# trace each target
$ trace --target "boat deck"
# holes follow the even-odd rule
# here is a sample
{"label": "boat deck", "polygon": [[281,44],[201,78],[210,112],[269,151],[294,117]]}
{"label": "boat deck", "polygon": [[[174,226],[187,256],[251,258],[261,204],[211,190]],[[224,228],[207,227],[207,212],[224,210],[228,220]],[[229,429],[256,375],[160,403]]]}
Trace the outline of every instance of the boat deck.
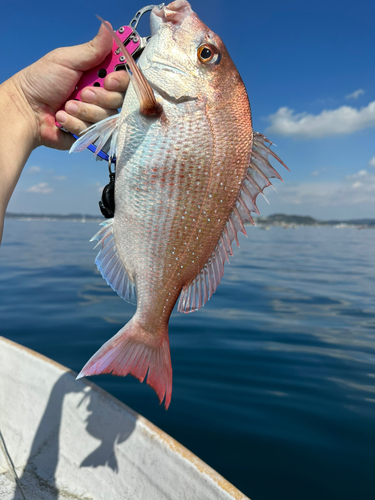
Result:
{"label": "boat deck", "polygon": [[2,474],[0,474],[0,500],[13,500],[14,498],[15,484],[13,478],[10,477],[11,475],[9,471]]}
{"label": "boat deck", "polygon": [[[20,468],[16,473],[23,478],[21,483],[26,500],[93,500],[93,497],[89,496],[80,496],[59,490],[49,484],[31,471],[24,471]],[[25,500],[16,485],[13,476],[10,471],[4,473],[0,473],[0,500]]]}

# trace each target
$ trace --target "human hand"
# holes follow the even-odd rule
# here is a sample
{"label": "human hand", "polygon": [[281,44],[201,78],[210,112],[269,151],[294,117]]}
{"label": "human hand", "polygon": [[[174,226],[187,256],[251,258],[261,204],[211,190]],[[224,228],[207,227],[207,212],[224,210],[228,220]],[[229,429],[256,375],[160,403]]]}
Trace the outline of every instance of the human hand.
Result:
{"label": "human hand", "polygon": [[43,145],[53,148],[65,150],[70,148],[74,141],[72,137],[55,126],[56,119],[67,130],[73,133],[78,134],[88,126],[116,113],[118,108],[122,106],[123,98],[129,82],[129,78],[125,70],[109,74],[104,80],[104,87],[86,87],[81,93],[82,102],[73,100],[66,103],[64,111],[58,111],[67,100],[84,72],[94,67],[103,61],[112,48],[113,39],[102,25],[97,36],[89,42],[78,46],[61,48],[54,50],[35,63],[16,74],[10,80],[20,95],[23,111],[34,136],[34,148]]}

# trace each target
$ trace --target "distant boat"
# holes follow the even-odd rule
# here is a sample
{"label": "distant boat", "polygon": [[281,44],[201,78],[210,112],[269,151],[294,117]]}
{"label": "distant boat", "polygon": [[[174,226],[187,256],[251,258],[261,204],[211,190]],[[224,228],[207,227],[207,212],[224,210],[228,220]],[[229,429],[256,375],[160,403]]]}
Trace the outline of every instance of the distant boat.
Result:
{"label": "distant boat", "polygon": [[[0,500],[79,500],[121,500],[125,499],[138,500],[249,500],[242,493],[201,460],[171,437],[112,396],[88,380],[75,380],[76,373],[53,361],[33,351],[0,336],[0,429],[3,439],[0,443]],[[15,484],[18,476],[21,488]],[[11,460],[14,465],[15,477]]]}

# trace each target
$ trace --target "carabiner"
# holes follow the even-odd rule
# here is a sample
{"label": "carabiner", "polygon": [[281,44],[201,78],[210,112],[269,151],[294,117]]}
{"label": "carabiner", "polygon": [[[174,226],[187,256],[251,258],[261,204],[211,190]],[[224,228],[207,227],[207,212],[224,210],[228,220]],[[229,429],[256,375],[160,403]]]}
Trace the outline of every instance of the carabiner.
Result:
{"label": "carabiner", "polygon": [[[149,5],[145,7],[144,7],[137,12],[131,21],[130,20],[129,26],[135,30],[137,30],[136,29],[141,18],[144,14],[152,10],[157,5]],[[163,5],[164,7],[164,4],[160,4]]]}

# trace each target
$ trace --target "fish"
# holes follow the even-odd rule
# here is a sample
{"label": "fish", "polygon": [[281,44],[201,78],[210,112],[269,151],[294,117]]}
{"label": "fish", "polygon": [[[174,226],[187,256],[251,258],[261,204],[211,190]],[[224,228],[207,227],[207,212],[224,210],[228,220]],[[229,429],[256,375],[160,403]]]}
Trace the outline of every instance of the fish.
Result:
{"label": "fish", "polygon": [[73,146],[71,152],[83,151],[92,141],[96,143],[98,152],[105,144],[109,145],[109,157],[116,157],[115,208],[114,217],[105,223],[94,237],[100,250],[96,258],[97,267],[108,284],[125,300],[137,304],[135,315],[90,358],[77,378],[104,373],[122,376],[130,374],[151,386],[166,409],[170,406],[172,391],[172,370],[168,329],[170,315],[178,300],[178,312],[189,313],[202,308],[217,289],[224,272],[224,264],[232,254],[232,241],[239,246],[238,232],[246,233],[245,222],[253,223],[252,212],[259,214],[255,198],[271,185],[270,178],[283,179],[269,162],[272,157],[287,168],[271,149],[272,143],[263,135],[253,131],[250,104],[245,86],[222,40],[202,22],[186,0],[177,0],[167,5],[155,6],[150,14],[151,38],[140,58],[137,65],[121,44],[122,50],[130,67],[131,79],[120,113],[89,127]]}

